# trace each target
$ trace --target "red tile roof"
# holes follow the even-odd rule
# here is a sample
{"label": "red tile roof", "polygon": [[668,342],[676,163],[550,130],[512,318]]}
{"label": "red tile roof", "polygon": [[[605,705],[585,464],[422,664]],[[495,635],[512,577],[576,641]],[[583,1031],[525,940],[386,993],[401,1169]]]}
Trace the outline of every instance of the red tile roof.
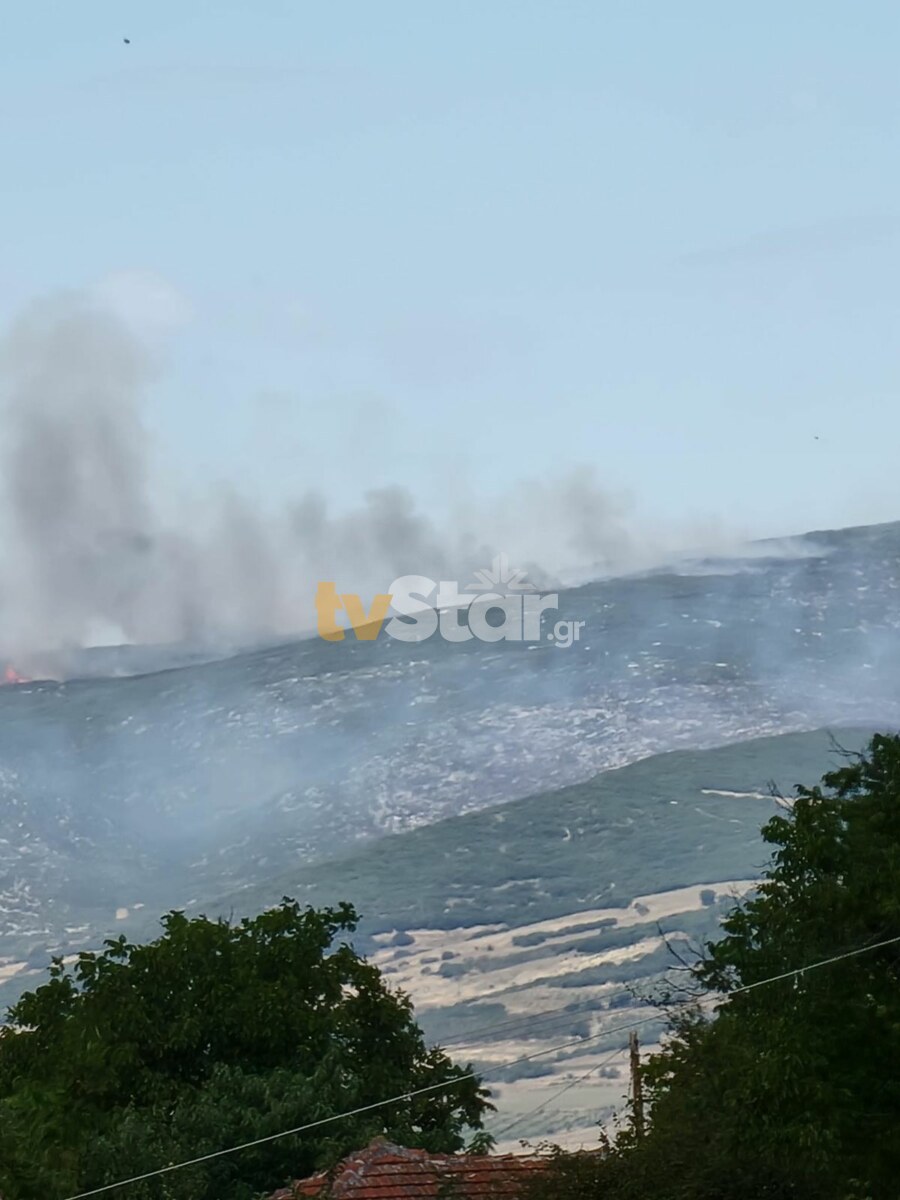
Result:
{"label": "red tile roof", "polygon": [[298,1200],[303,1197],[328,1197],[334,1200],[480,1200],[488,1197],[506,1200],[519,1200],[529,1179],[549,1165],[547,1157],[507,1155],[441,1155],[395,1145],[377,1138],[367,1148],[344,1159],[331,1173],[321,1172],[276,1193],[270,1200]]}

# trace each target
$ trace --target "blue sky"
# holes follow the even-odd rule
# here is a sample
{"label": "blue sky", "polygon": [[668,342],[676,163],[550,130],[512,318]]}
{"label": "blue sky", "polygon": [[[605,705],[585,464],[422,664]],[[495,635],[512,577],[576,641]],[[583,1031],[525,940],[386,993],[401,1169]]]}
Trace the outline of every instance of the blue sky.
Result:
{"label": "blue sky", "polygon": [[120,307],[157,344],[161,373],[146,398],[146,417],[167,470],[199,482],[233,479],[271,505],[312,486],[347,504],[370,486],[400,482],[437,509],[461,479],[488,497],[515,481],[589,464],[602,484],[631,493],[648,520],[718,520],[758,534],[900,518],[897,324],[900,270],[900,76],[896,69],[900,11],[894,4],[549,3],[277,2],[35,3],[5,7],[0,45],[0,144],[5,232],[0,268],[0,317],[6,322],[35,298],[66,288],[90,288]]}

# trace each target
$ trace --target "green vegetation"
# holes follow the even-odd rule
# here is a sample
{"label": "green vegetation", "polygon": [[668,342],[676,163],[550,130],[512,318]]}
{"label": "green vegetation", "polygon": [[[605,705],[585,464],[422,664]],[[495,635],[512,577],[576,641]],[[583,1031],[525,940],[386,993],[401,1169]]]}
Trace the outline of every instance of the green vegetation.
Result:
{"label": "green vegetation", "polygon": [[[757,894],[732,908],[719,941],[710,945],[689,979],[720,1000],[716,1016],[698,1005],[673,1012],[667,1046],[642,1069],[649,1127],[642,1137],[636,1114],[603,1156],[561,1156],[553,1179],[540,1190],[546,1197],[615,1200],[897,1200],[900,1173],[900,944],[878,945],[900,934],[900,737],[876,735],[867,750],[825,776],[819,787],[798,789],[794,807],[769,821],[762,834],[775,853]],[[772,983],[782,973],[867,947],[872,950]]]}
{"label": "green vegetation", "polygon": [[[407,1003],[359,954],[381,932],[400,956],[415,944],[408,929],[498,924],[523,930],[496,955],[457,940],[452,958],[437,946],[424,969],[447,977],[546,960],[543,982],[565,989],[575,1035],[592,1014],[639,1004],[674,961],[664,948],[618,963],[578,966],[580,956],[605,952],[657,934],[653,915],[598,919],[591,909],[627,905],[638,895],[706,882],[701,908],[663,923],[701,948],[702,964],[690,982],[727,993],[740,985],[900,931],[900,749],[892,739],[876,739],[867,757],[826,777],[824,790],[803,791],[791,815],[767,795],[769,778],[787,793],[797,779],[819,777],[834,749],[821,732],[654,757],[569,788],[405,834],[210,907],[217,912],[257,910],[287,890],[315,908],[288,901],[240,924],[169,914],[161,936],[144,946],[119,938],[67,965],[57,961],[49,981],[13,1006],[10,1029],[0,1033],[0,1193],[8,1200],[47,1200],[246,1141],[463,1074],[440,1050],[428,1050]],[[845,1199],[866,1196],[849,1181],[862,1178],[876,1200],[897,1196],[884,1181],[900,1171],[890,1130],[898,1109],[897,955],[887,950],[733,998],[713,1023],[694,1015],[672,1017],[670,1046],[644,1069],[650,1130],[642,1140],[627,1128],[602,1162],[561,1159],[557,1194],[613,1200]],[[445,1098],[440,1092],[132,1186],[133,1200],[244,1200],[326,1164],[380,1132],[408,1144],[454,1151],[481,1122],[486,1100],[475,1080],[459,1081]],[[464,1001],[428,1015],[428,1030],[459,1037],[510,1018],[500,998]],[[763,891],[739,905],[728,899],[722,881],[759,877],[773,846],[776,854]],[[522,927],[565,916],[551,935]],[[626,986],[598,1000],[588,989],[608,983]],[[837,731],[842,745],[862,746],[859,731]],[[510,1078],[545,1071],[537,1063],[509,1070]],[[355,908],[369,914],[361,938]],[[709,945],[727,911],[724,938]]]}
{"label": "green vegetation", "polygon": [[[253,913],[277,902],[286,894],[319,908],[350,900],[361,916],[353,943],[362,954],[373,951],[372,934],[391,933],[398,948],[413,944],[407,930],[463,928],[482,923],[519,927],[550,918],[572,917],[570,932],[577,930],[579,912],[609,906],[627,906],[635,896],[681,886],[757,877],[767,857],[758,829],[776,809],[766,794],[771,779],[786,793],[798,782],[819,777],[833,759],[828,733],[822,731],[763,738],[711,749],[660,754],[599,775],[583,784],[548,792],[362,845],[350,854],[322,863],[299,865],[290,872],[222,896],[193,890],[189,914]],[[54,924],[87,926],[86,933],[35,943],[35,936],[4,942],[6,956],[14,960],[34,956],[34,966],[44,966],[52,953],[67,954],[102,944],[103,937],[124,930],[132,941],[148,941],[156,935],[156,914],[166,903],[162,885],[156,893],[139,895],[146,905],[118,924],[109,912],[55,913]],[[23,973],[0,985],[0,999],[9,1004],[39,980]],[[837,729],[834,734],[847,747],[862,747],[871,730]],[[701,795],[701,788],[760,795]],[[122,894],[117,884],[107,894]]]}
{"label": "green vegetation", "polygon": [[49,982],[20,998],[0,1035],[0,1191],[6,1200],[48,1200],[96,1187],[447,1081],[453,1086],[315,1129],[129,1186],[129,1200],[245,1200],[333,1162],[382,1132],[407,1145],[449,1152],[463,1148],[466,1129],[479,1130],[487,1106],[483,1089],[439,1049],[427,1049],[406,997],[387,988],[379,972],[337,937],[353,932],[357,917],[351,906],[314,910],[285,899],[277,908],[237,924],[169,913],[161,937],[142,947],[111,939],[102,953],[82,953],[71,966],[56,959]]}
{"label": "green vegetation", "polygon": [[[239,891],[205,907],[219,912],[256,911],[287,893],[318,906],[352,898],[366,935],[421,928],[448,929],[500,923],[514,927],[603,907],[626,906],[637,896],[684,886],[758,877],[767,857],[759,835],[760,826],[778,809],[768,795],[771,780],[786,794],[803,779],[818,778],[833,758],[829,733],[821,731],[764,738],[705,750],[663,753],[601,774],[586,782],[382,839],[340,859],[301,868],[268,884]],[[862,747],[871,730],[836,729],[836,740],[853,750]],[[702,795],[701,788],[760,795]]]}

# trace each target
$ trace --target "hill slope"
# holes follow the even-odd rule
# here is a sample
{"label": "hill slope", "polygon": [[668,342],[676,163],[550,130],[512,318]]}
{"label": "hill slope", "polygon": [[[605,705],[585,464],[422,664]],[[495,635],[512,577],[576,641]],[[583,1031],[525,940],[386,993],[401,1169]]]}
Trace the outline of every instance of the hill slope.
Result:
{"label": "hill slope", "polygon": [[[843,729],[760,739],[705,751],[679,751],[649,758],[576,785],[402,834],[330,862],[312,865],[205,906],[208,912],[254,911],[288,894],[312,905],[351,900],[363,914],[359,942],[396,984],[410,994],[427,1033],[492,1074],[500,1116],[492,1123],[498,1131],[518,1115],[517,1136],[548,1137],[564,1126],[577,1141],[622,1095],[621,1071],[626,1035],[614,1033],[631,1007],[659,994],[661,978],[679,965],[673,949],[688,960],[702,940],[714,937],[720,917],[759,875],[768,855],[759,828],[778,809],[771,785],[788,798],[797,783],[814,783],[841,758],[834,741],[852,752],[864,745],[870,730]],[[547,1050],[545,1056],[509,1070],[502,1064]],[[658,1036],[663,1024],[659,1019],[641,1029],[645,1041]],[[567,1088],[565,1109],[552,1102],[561,1087]],[[594,1071],[591,1084],[577,1088],[578,1076]]]}
{"label": "hill slope", "polygon": [[316,639],[149,675],[0,688],[0,950],[23,953],[117,928],[116,911],[142,904],[154,911],[227,892],[384,836],[589,778],[598,771],[672,748],[709,746],[741,738],[843,722],[900,723],[898,525],[759,544],[745,558],[698,562],[633,578],[594,583],[560,594],[560,616],[585,621],[582,640],[567,649],[525,643],[403,644],[390,640],[328,644]]}
{"label": "hill slope", "polygon": [[[548,1136],[564,1126],[574,1138],[590,1136],[591,1124],[621,1099],[621,1034],[614,1033],[631,1007],[657,994],[660,977],[677,964],[670,945],[688,959],[697,943],[714,935],[721,913],[756,879],[767,856],[758,831],[776,808],[769,782],[788,796],[796,782],[814,782],[838,759],[830,734],[819,732],[763,738],[707,750],[678,751],[652,756],[581,783],[382,839],[326,862],[306,863],[275,877],[263,876],[227,896],[194,896],[188,910],[225,915],[254,912],[288,895],[315,905],[350,900],[364,914],[357,941],[399,987],[410,993],[427,1034],[490,1072],[499,1111],[495,1129],[517,1118],[516,1135]],[[49,939],[39,939],[27,963],[8,942],[0,967],[0,997],[7,1002],[41,980]],[[124,912],[114,928],[140,940],[154,935],[161,905]],[[97,944],[108,928],[86,921],[52,947],[63,952]],[[835,729],[834,738],[850,750],[863,745],[869,730]],[[539,1051],[542,1056],[510,1070],[504,1064]],[[662,1027],[658,1019],[641,1031],[651,1041]],[[565,1087],[566,1107],[553,1099]],[[594,1072],[582,1087],[575,1082],[586,1072]]]}

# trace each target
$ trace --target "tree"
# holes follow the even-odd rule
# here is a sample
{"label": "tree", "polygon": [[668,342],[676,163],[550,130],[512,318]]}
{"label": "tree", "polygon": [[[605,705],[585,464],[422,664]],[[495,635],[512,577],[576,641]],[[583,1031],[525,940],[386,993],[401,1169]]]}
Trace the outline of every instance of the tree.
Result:
{"label": "tree", "polygon": [[[582,1172],[574,1189],[555,1188],[553,1195],[596,1195],[608,1200],[823,1200],[897,1200],[900,1166],[900,944],[879,945],[900,934],[900,737],[877,735],[864,753],[824,776],[821,786],[797,789],[794,804],[764,827],[763,838],[775,851],[756,894],[733,908],[723,923],[723,938],[708,947],[694,971],[696,981],[721,999],[713,1016],[706,1008],[677,1011],[666,1047],[642,1068],[651,1121],[645,1138],[629,1127],[590,1166],[590,1183]],[[839,960],[796,976],[790,972],[831,958]]]}
{"label": "tree", "polygon": [[[162,919],[163,935],[147,945],[130,945],[124,937],[107,941],[101,953],[82,953],[71,966],[54,959],[49,981],[11,1007],[8,1027],[0,1031],[0,1191],[6,1200],[34,1200],[74,1193],[405,1094],[404,1101],[131,1186],[130,1200],[244,1200],[328,1165],[377,1134],[434,1151],[461,1150],[467,1128],[480,1129],[487,1104],[481,1084],[437,1048],[427,1048],[407,997],[388,988],[377,969],[336,938],[355,929],[358,917],[349,905],[314,911],[286,898],[279,907],[236,924],[173,912]],[[415,1098],[407,1094],[443,1082],[452,1085]]]}

